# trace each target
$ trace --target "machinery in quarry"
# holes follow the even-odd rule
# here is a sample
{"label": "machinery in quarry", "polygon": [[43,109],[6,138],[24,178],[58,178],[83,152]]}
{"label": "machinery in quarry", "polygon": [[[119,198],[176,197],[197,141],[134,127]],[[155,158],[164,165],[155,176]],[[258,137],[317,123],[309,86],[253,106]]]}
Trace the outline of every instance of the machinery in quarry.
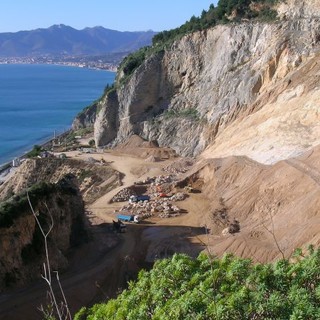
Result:
{"label": "machinery in quarry", "polygon": [[121,214],[117,215],[117,217],[118,221],[131,222],[138,223],[139,221],[139,216],[137,215],[130,215],[124,214]]}

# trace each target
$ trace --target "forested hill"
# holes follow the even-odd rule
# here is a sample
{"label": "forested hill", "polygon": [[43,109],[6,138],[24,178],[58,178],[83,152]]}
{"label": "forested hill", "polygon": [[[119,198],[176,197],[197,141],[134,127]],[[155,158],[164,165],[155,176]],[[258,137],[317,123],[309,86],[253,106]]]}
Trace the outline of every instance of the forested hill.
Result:
{"label": "forested hill", "polygon": [[7,57],[35,56],[40,55],[95,55],[107,53],[122,52],[128,52],[136,50],[151,43],[152,37],[157,33],[152,31],[140,32],[122,32],[101,27],[86,28],[82,30],[78,30],[68,26],[60,24],[61,25],[54,25],[45,29],[37,29],[29,31],[22,31],[14,33],[0,33],[0,57]]}

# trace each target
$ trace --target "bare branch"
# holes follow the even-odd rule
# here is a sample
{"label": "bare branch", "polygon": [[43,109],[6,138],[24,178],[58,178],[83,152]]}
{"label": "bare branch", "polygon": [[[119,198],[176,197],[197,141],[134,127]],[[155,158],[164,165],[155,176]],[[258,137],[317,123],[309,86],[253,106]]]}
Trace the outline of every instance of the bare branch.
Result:
{"label": "bare branch", "polygon": [[61,285],[58,273],[59,272],[55,271],[57,280],[61,294],[62,294],[63,300],[59,305],[53,289],[51,274],[51,266],[49,256],[48,243],[47,239],[49,235],[52,231],[54,227],[54,220],[50,210],[45,202],[45,206],[47,210],[50,220],[49,228],[47,232],[45,232],[32,205],[28,192],[27,193],[27,198],[30,208],[39,228],[44,239],[45,252],[46,260],[43,265],[44,274],[41,275],[42,279],[44,279],[47,284],[49,288],[48,296],[50,301],[49,309],[44,309],[42,305],[39,309],[44,315],[47,319],[48,316],[52,317],[54,312],[53,311],[54,309],[59,320],[68,319],[72,319],[66,298]]}
{"label": "bare branch", "polygon": [[283,259],[284,260],[285,260],[285,256],[283,251],[280,246],[278,241],[275,235],[275,228],[271,211],[270,207],[266,204],[264,200],[261,197],[261,200],[267,209],[267,212],[269,216],[269,220],[271,221],[271,227],[272,229],[270,230],[266,227],[265,222],[266,221],[262,220],[262,225],[265,230],[270,234],[271,234],[276,245],[278,250],[280,253]]}

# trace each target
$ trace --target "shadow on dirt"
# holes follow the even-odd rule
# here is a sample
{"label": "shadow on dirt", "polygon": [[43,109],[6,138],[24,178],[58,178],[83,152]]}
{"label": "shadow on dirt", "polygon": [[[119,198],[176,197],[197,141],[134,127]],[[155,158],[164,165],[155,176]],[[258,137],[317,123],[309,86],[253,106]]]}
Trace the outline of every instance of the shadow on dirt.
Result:
{"label": "shadow on dirt", "polygon": [[[69,268],[60,277],[71,311],[73,315],[83,306],[90,306],[114,297],[120,292],[127,287],[128,281],[135,280],[141,269],[150,270],[156,260],[169,257],[176,253],[185,253],[195,258],[205,247],[200,241],[196,241],[197,236],[205,234],[206,230],[202,227],[170,226],[157,225],[152,222],[144,221],[143,224],[126,224],[126,233],[118,233],[114,231],[112,223],[102,223],[98,225],[90,225],[88,242],[73,249],[69,257],[70,261]],[[41,303],[45,303],[47,288],[41,280],[29,286],[12,291],[8,294],[0,296],[0,319],[18,319],[20,314],[24,314],[24,319],[41,319],[42,317],[37,308]]]}

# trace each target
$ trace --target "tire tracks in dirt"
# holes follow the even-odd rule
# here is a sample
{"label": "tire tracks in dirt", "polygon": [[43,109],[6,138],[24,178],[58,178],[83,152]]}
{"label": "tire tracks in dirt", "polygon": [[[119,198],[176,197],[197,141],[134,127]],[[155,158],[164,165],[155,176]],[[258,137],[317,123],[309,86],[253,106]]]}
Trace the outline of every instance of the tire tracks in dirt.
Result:
{"label": "tire tracks in dirt", "polygon": [[320,186],[320,173],[317,169],[312,167],[308,165],[303,162],[296,159],[289,159],[284,161],[290,166],[296,169],[309,177],[313,180]]}

